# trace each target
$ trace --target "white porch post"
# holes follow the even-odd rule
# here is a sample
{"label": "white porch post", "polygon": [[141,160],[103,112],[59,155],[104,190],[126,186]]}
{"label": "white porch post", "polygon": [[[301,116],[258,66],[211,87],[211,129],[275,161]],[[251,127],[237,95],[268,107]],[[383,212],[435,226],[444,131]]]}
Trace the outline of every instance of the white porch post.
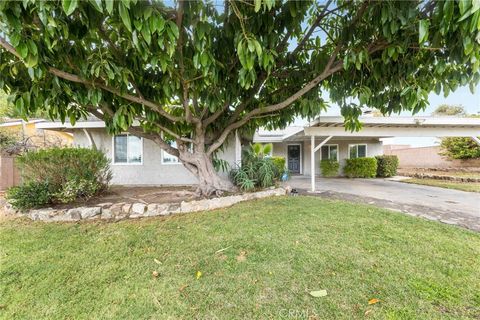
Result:
{"label": "white porch post", "polygon": [[470,137],[480,146],[480,139],[478,137],[474,136]]}
{"label": "white porch post", "polygon": [[315,190],[315,152],[319,150],[324,144],[330,140],[333,136],[329,136],[325,139],[317,146],[315,146],[315,136],[311,134],[311,191],[314,192]]}
{"label": "white porch post", "polygon": [[311,169],[311,191],[314,192],[315,190],[315,150],[315,136],[313,135],[311,135],[311,165],[310,163]]}

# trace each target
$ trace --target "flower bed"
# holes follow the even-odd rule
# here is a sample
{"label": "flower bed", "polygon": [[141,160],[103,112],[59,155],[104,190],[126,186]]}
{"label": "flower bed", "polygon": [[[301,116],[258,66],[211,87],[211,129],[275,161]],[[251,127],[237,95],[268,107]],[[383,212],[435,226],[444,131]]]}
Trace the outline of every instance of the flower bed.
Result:
{"label": "flower bed", "polygon": [[[20,214],[31,218],[29,219],[48,222],[65,221],[70,222],[99,219],[110,221],[117,221],[130,218],[137,218],[159,216],[165,216],[180,213],[185,213],[211,210],[228,207],[243,201],[274,196],[281,196],[286,194],[287,190],[283,188],[276,188],[267,190],[256,192],[209,199],[187,201],[166,203],[146,203],[136,202],[132,203],[124,202],[119,202],[115,203],[109,202],[97,204],[93,206],[84,206],[69,208],[54,208],[34,209]],[[8,212],[13,214],[18,213],[8,203],[5,208]]]}

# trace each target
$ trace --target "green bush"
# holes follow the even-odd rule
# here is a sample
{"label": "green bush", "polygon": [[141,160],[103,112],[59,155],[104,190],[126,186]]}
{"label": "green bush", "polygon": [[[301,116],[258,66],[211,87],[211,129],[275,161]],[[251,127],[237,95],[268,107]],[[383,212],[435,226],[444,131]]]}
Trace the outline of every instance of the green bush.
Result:
{"label": "green bush", "polygon": [[370,157],[361,157],[363,158],[346,159],[346,164],[344,168],[344,172],[347,177],[352,178],[372,178],[376,176],[377,172],[377,159]]}
{"label": "green bush", "polygon": [[111,179],[111,173],[109,167],[109,160],[101,151],[84,148],[57,148],[44,149],[28,152],[16,158],[17,162],[23,181],[47,181],[53,186],[57,188],[64,185],[69,181],[75,180],[79,181],[81,180],[94,181],[99,184],[106,187]]}
{"label": "green bush", "polygon": [[55,200],[62,203],[69,203],[79,199],[86,201],[91,198],[98,193],[99,189],[101,186],[93,181],[85,180],[82,179],[78,180],[70,180],[63,186],[61,190],[54,195]]}
{"label": "green bush", "polygon": [[325,159],[320,161],[320,165],[322,176],[327,177],[333,177],[338,176],[339,166],[339,162],[335,160]]}
{"label": "green bush", "polygon": [[382,156],[377,156],[375,157],[377,161],[377,177],[391,177],[396,175],[397,174],[397,170],[399,163],[398,157],[395,155],[380,155]]}
{"label": "green bush", "polygon": [[280,178],[286,170],[286,159],[283,157],[278,156],[274,156],[270,158],[276,167],[279,175],[278,177]]}
{"label": "green bush", "polygon": [[53,148],[28,152],[16,158],[22,178],[23,184],[8,191],[9,202],[16,208],[22,210],[49,204],[73,202],[78,199],[87,200],[107,189],[111,176],[108,159],[101,151],[81,148]]}
{"label": "green bush", "polygon": [[14,208],[23,210],[33,208],[41,207],[46,205],[52,203],[53,197],[49,183],[46,181],[42,182],[30,181],[19,186],[13,187],[7,190],[6,198]]}
{"label": "green bush", "polygon": [[472,138],[466,137],[449,137],[447,138],[442,138],[440,147],[442,151],[441,154],[451,159],[476,159],[480,158],[480,147]]}

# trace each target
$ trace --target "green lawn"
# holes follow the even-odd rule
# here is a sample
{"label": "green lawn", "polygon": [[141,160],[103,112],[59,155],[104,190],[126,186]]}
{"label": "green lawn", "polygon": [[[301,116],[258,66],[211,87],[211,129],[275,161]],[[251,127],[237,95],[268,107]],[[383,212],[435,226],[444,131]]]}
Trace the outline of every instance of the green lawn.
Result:
{"label": "green lawn", "polygon": [[[243,203],[228,209],[171,217],[114,223],[48,224],[23,220],[0,221],[0,319],[194,319],[263,319],[267,318],[302,319],[316,315],[313,319],[355,318],[382,319],[478,319],[480,315],[480,234],[454,227],[364,205],[306,197],[282,197]],[[313,298],[309,291],[327,289],[328,296]],[[368,306],[368,300],[379,299],[378,303]],[[203,273],[197,280],[197,271]],[[158,278],[151,274],[158,271]]]}
{"label": "green lawn", "polygon": [[445,180],[431,179],[412,178],[410,179],[402,180],[401,182],[416,184],[431,186],[440,187],[450,189],[454,189],[463,191],[474,192],[480,192],[480,183],[472,182],[458,182]]}

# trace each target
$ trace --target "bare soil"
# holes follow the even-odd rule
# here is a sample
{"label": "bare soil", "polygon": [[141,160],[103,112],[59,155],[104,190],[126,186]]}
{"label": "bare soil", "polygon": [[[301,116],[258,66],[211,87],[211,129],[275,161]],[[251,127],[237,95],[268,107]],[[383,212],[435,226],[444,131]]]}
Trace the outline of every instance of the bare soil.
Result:
{"label": "bare soil", "polygon": [[118,203],[122,202],[131,203],[166,203],[188,201],[195,200],[200,198],[195,192],[194,187],[180,186],[171,186],[167,187],[155,186],[146,187],[140,186],[111,186],[107,192],[97,197],[92,198],[86,202],[79,202],[72,204],[64,205],[67,207],[71,207],[77,204],[84,205],[94,205],[104,203]]}

